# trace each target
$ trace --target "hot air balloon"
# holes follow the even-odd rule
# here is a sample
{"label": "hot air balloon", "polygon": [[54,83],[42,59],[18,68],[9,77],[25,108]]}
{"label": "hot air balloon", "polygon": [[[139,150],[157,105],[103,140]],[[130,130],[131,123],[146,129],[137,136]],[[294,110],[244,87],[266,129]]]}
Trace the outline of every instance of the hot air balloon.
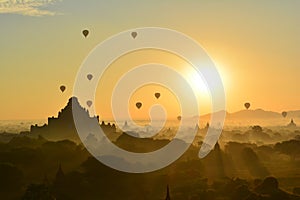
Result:
{"label": "hot air balloon", "polygon": [[284,118],[287,116],[287,112],[285,111],[284,112],[283,110],[282,115]]}
{"label": "hot air balloon", "polygon": [[92,74],[88,74],[87,76],[88,80],[90,80],[94,77],[93,76]]}
{"label": "hot air balloon", "polygon": [[139,110],[142,106],[142,103],[141,102],[137,102],[136,105],[136,106]]}
{"label": "hot air balloon", "polygon": [[66,89],[67,88],[63,85],[61,85],[60,88],[61,92],[63,93]]}
{"label": "hot air balloon", "polygon": [[177,116],[177,120],[179,121],[183,118],[181,116]]}
{"label": "hot air balloon", "polygon": [[87,37],[89,33],[89,31],[87,30],[83,30],[82,33],[84,36],[85,37]]}
{"label": "hot air balloon", "polygon": [[131,35],[133,38],[134,40],[137,36],[137,32],[132,32]]}
{"label": "hot air balloon", "polygon": [[160,96],[160,93],[155,93],[155,96],[158,100]]}
{"label": "hot air balloon", "polygon": [[91,100],[90,100],[89,99],[86,103],[90,108],[93,103]]}
{"label": "hot air balloon", "polygon": [[249,109],[251,104],[247,102],[247,103],[244,104],[245,108],[248,109]]}

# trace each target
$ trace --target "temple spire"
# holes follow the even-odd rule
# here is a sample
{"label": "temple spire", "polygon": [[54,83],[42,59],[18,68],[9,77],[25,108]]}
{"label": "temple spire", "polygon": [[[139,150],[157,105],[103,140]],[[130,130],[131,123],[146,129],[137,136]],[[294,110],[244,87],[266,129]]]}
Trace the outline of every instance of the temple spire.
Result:
{"label": "temple spire", "polygon": [[56,179],[59,180],[63,178],[64,177],[64,173],[61,166],[61,164],[60,162],[58,170],[56,174]]}
{"label": "temple spire", "polygon": [[169,190],[169,185],[167,185],[167,192],[166,199],[164,200],[171,200]]}

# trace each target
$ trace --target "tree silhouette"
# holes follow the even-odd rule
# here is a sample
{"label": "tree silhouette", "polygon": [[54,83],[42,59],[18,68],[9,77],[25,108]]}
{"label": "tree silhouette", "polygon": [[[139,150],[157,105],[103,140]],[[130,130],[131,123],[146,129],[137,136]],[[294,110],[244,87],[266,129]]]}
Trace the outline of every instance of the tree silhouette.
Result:
{"label": "tree silhouette", "polygon": [[44,184],[30,184],[27,189],[22,199],[23,200],[54,200],[56,199],[51,193],[48,187]]}
{"label": "tree silhouette", "polygon": [[284,154],[291,156],[291,159],[294,160],[295,160],[296,157],[300,155],[300,141],[298,140],[288,140],[290,141],[286,141],[279,143],[277,143],[274,148],[278,151]]}
{"label": "tree silhouette", "polygon": [[10,199],[14,197],[21,189],[23,180],[23,175],[22,171],[15,166],[9,163],[0,163],[0,194],[1,194],[0,198],[6,199]]}
{"label": "tree silhouette", "polygon": [[268,171],[263,165],[260,161],[258,157],[254,151],[251,148],[247,147],[246,148],[245,147],[241,153],[241,158],[247,167],[250,173],[251,174],[256,177],[264,177],[268,175],[269,173]]}

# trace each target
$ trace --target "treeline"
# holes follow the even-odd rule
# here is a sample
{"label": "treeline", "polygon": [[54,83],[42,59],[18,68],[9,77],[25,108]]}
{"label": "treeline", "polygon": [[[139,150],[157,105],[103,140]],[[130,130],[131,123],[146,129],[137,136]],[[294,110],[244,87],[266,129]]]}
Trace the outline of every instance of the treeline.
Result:
{"label": "treeline", "polygon": [[[171,165],[159,171],[143,174],[129,174],[114,170],[102,164],[91,156],[83,146],[67,140],[52,142],[40,137],[36,139],[29,138],[25,137],[15,137],[7,143],[0,143],[0,199],[22,199],[26,200],[43,199],[60,199],[64,200],[73,199],[150,199],[164,199],[167,185],[170,185],[170,194],[173,199],[185,200],[190,199],[279,199],[299,199],[295,194],[299,194],[300,178],[293,177],[293,182],[289,181],[289,185],[279,184],[283,176],[289,180],[289,173],[294,176],[299,168],[300,140],[291,140],[278,143],[274,145],[259,145],[247,143],[229,142],[221,145],[217,144],[212,152],[202,160],[197,158],[199,147],[192,146],[181,158]],[[119,142],[121,146],[135,146],[128,137],[124,137]],[[151,144],[160,148],[163,142],[152,140]],[[279,188],[289,189],[289,193]],[[295,195],[291,194],[294,190]],[[270,178],[273,176],[279,178]]]}

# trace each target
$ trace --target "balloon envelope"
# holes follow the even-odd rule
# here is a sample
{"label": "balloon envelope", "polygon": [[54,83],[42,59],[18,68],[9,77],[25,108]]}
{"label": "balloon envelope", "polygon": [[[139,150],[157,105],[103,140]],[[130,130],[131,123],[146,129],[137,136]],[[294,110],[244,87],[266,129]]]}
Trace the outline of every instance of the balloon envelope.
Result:
{"label": "balloon envelope", "polygon": [[94,103],[93,102],[89,100],[85,103],[90,107],[92,107],[90,106]]}
{"label": "balloon envelope", "polygon": [[88,74],[87,76],[88,80],[90,80],[94,77],[93,76],[92,74]]}
{"label": "balloon envelope", "polygon": [[160,93],[155,93],[155,97],[158,99],[160,97]]}
{"label": "balloon envelope", "polygon": [[89,33],[89,31],[87,30],[83,30],[82,33],[84,36],[85,37],[87,37]]}
{"label": "balloon envelope", "polygon": [[248,102],[244,104],[245,108],[248,109],[250,108],[250,102],[249,104]]}
{"label": "balloon envelope", "polygon": [[283,113],[282,111],[282,116],[285,118],[287,116],[287,112],[285,110]]}
{"label": "balloon envelope", "polygon": [[131,35],[134,39],[137,37],[137,32],[132,32]]}
{"label": "balloon envelope", "polygon": [[66,89],[67,88],[63,85],[61,85],[60,88],[61,92],[64,92]]}
{"label": "balloon envelope", "polygon": [[142,103],[141,102],[137,102],[136,105],[136,106],[139,110],[142,106]]}

